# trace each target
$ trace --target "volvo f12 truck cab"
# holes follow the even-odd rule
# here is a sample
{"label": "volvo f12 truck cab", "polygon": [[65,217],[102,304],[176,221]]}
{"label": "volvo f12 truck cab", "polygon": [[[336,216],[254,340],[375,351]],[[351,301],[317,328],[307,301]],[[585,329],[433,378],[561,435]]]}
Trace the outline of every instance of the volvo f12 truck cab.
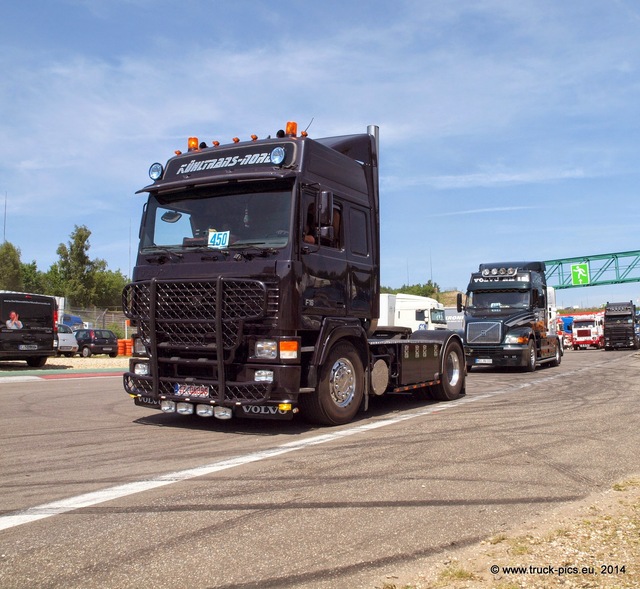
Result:
{"label": "volvo f12 truck cab", "polygon": [[472,273],[467,290],[465,305],[461,294],[458,295],[457,306],[459,312],[464,310],[465,318],[464,338],[467,369],[477,366],[520,367],[528,371],[534,371],[539,364],[546,363],[560,365],[563,349],[555,330],[555,303],[551,300],[553,296],[546,283],[544,262],[513,262],[503,263],[480,264],[478,272]]}
{"label": "volvo f12 truck cab", "polygon": [[137,331],[129,372],[124,375],[124,387],[138,405],[166,411],[227,419],[234,416],[290,419],[298,411],[310,421],[331,425],[349,422],[360,408],[367,409],[369,396],[422,390],[443,401],[464,394],[465,372],[461,337],[451,331],[389,332],[376,329],[379,315],[380,274],[378,168],[378,127],[369,127],[367,133],[318,139],[298,134],[295,123],[271,137],[209,146],[191,137],[189,150],[149,169],[153,183],[138,191],[149,194],[142,216],[139,249],[132,283],[124,287],[123,302],[125,313]]}

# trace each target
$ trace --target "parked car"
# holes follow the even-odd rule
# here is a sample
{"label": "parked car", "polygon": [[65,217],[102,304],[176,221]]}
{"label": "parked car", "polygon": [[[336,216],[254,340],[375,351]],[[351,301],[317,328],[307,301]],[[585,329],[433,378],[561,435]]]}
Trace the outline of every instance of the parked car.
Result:
{"label": "parked car", "polygon": [[58,324],[56,353],[58,356],[63,355],[69,357],[71,357],[77,353],[79,348],[76,338],[72,330],[69,326],[62,324]]}
{"label": "parked car", "polygon": [[107,354],[111,357],[116,357],[118,354],[118,341],[116,336],[112,331],[104,329],[80,329],[74,332],[79,348],[79,353],[84,357],[89,357],[94,354]]}

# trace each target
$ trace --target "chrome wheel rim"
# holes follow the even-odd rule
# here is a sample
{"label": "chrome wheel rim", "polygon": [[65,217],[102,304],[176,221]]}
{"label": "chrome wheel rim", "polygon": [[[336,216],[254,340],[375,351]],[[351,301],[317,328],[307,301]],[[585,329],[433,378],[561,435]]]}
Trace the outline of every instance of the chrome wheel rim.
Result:
{"label": "chrome wheel rim", "polygon": [[445,369],[445,375],[449,384],[454,388],[460,380],[462,371],[461,367],[460,356],[453,351],[451,351],[447,356],[444,369]]}
{"label": "chrome wheel rim", "polygon": [[346,407],[351,403],[355,395],[356,389],[356,383],[355,370],[353,365],[347,358],[341,358],[335,362],[332,367],[329,381],[331,398],[337,407]]}

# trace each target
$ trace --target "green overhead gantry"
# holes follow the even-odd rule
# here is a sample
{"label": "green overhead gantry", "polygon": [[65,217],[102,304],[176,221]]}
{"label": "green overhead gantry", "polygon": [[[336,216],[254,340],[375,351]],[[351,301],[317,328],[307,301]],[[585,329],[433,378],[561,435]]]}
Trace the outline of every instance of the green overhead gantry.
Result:
{"label": "green overhead gantry", "polygon": [[546,272],[547,284],[557,289],[562,289],[634,282],[640,282],[640,251],[629,251],[616,253],[587,256],[546,261]]}

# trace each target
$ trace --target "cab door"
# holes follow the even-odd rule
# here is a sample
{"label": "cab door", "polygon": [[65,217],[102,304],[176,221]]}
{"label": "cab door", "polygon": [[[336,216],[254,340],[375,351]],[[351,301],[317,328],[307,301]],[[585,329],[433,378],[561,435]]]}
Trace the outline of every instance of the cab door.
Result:
{"label": "cab door", "polygon": [[344,202],[337,198],[325,199],[329,210],[324,210],[320,200],[320,193],[313,194],[304,192],[301,202],[301,220],[300,225],[302,234],[300,239],[302,272],[300,288],[302,309],[303,316],[341,317],[347,314],[347,285],[348,281],[347,258],[344,246],[344,229],[343,224]]}

